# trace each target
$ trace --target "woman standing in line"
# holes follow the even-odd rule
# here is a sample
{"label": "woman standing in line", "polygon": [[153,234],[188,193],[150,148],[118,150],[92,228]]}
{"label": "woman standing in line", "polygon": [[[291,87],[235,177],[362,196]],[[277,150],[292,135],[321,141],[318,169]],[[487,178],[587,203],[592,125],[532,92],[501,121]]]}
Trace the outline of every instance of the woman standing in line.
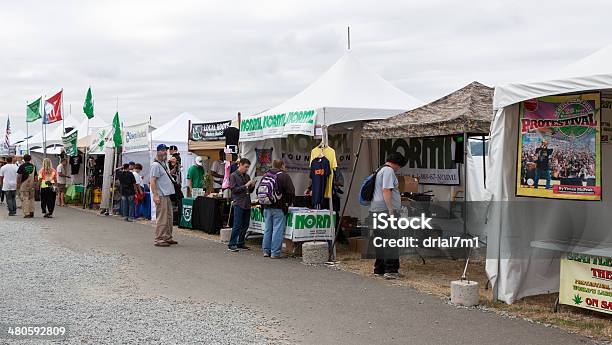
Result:
{"label": "woman standing in line", "polygon": [[51,161],[49,158],[45,158],[42,163],[42,168],[39,173],[40,188],[41,192],[41,207],[45,218],[52,218],[55,205],[56,195],[57,173],[55,169],[53,169]]}

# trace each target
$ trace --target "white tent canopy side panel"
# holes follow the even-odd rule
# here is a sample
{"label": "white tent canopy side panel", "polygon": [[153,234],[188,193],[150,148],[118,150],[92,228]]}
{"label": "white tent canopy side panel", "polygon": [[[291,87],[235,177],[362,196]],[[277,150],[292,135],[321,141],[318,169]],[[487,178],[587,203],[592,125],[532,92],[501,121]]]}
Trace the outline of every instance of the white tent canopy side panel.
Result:
{"label": "white tent canopy side panel", "polygon": [[317,123],[330,125],[355,121],[383,119],[420,106],[423,102],[397,88],[377,74],[367,68],[348,52],[320,77],[301,92],[277,106],[255,116],[261,116],[279,114],[288,112],[317,109]]}
{"label": "white tent canopy side panel", "polygon": [[[564,200],[549,200],[529,198],[517,198],[515,194],[518,127],[519,115],[519,102],[544,96],[591,91],[604,91],[608,94],[612,88],[612,69],[609,62],[612,58],[612,47],[607,47],[561,70],[548,81],[504,85],[495,88],[494,107],[497,111],[491,127],[490,146],[486,178],[486,186],[494,203],[487,218],[489,222],[487,230],[488,240],[486,271],[492,283],[495,297],[510,304],[522,297],[559,291],[559,260],[562,253],[530,247],[529,239],[578,238],[592,238],[601,225],[601,209],[612,201],[612,193],[608,190],[606,181],[612,178],[612,146],[601,145],[602,202],[575,202]],[[518,200],[527,205],[518,215],[516,207],[503,207]],[[597,243],[612,242],[612,232],[606,238],[596,237]],[[518,218],[530,222],[528,227],[515,226]],[[536,229],[536,234],[526,234],[525,228]]]}

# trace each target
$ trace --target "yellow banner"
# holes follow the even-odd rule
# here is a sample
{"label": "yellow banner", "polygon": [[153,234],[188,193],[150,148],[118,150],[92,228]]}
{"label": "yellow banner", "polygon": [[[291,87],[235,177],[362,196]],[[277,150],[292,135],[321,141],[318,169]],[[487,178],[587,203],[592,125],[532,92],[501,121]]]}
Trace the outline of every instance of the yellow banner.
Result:
{"label": "yellow banner", "polygon": [[612,258],[571,253],[567,253],[565,257],[561,259],[559,299],[560,303],[573,306],[597,311],[612,314]]}

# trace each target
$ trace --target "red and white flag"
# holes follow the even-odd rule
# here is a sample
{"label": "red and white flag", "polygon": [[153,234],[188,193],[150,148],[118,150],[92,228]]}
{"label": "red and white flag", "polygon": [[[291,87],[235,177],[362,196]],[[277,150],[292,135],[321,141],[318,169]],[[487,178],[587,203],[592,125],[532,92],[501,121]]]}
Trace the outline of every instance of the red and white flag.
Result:
{"label": "red and white flag", "polygon": [[62,107],[62,103],[63,91],[61,91],[56,94],[45,101],[43,123],[48,124],[63,120],[62,119],[62,113],[61,111]]}

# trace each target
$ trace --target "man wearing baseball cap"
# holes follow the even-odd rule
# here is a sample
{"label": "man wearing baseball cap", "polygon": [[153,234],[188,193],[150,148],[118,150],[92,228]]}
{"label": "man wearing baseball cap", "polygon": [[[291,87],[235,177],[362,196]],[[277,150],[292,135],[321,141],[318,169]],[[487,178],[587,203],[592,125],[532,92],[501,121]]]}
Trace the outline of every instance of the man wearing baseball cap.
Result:
{"label": "man wearing baseball cap", "polygon": [[157,152],[156,157],[151,166],[150,175],[150,187],[153,200],[156,206],[156,217],[157,221],[155,239],[154,245],[158,247],[168,247],[173,244],[178,244],[172,239],[173,220],[172,203],[170,198],[175,192],[173,181],[168,170],[167,162],[167,153],[168,147],[164,144],[157,145]]}

